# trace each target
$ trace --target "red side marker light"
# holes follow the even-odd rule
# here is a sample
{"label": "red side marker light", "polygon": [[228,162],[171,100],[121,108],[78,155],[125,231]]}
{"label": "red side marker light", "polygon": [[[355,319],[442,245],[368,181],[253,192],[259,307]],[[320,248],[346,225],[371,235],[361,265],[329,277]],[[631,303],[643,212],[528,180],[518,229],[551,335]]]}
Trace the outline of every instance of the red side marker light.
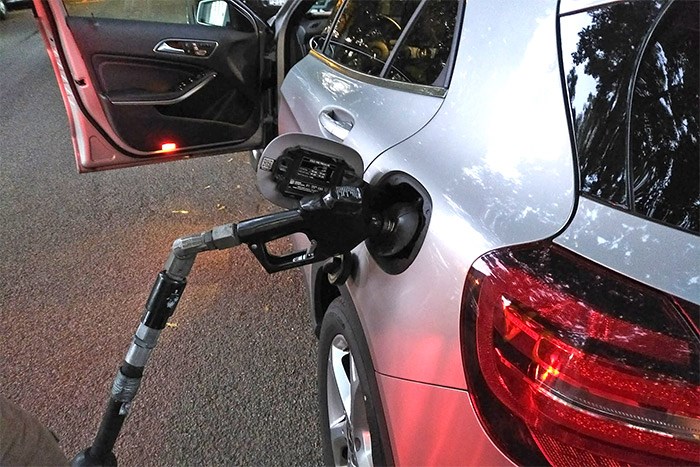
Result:
{"label": "red side marker light", "polygon": [[161,149],[164,152],[171,152],[177,149],[177,145],[176,144],[171,142],[167,142],[162,144]]}

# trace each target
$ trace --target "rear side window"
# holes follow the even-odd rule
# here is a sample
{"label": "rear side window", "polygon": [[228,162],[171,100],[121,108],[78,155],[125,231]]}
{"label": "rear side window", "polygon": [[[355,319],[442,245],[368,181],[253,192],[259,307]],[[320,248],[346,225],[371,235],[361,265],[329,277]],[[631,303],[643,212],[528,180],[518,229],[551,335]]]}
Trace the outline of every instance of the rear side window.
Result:
{"label": "rear side window", "polygon": [[444,74],[447,70],[447,66],[453,42],[458,10],[458,2],[449,0],[434,0],[422,10],[418,18],[412,26],[394,60],[388,74],[390,79],[428,85],[440,86],[445,82]]}
{"label": "rear side window", "polygon": [[561,17],[562,48],[578,156],[581,193],[653,220],[693,232],[700,232],[700,151],[698,145],[698,67],[699,3],[695,1],[620,3]]}
{"label": "rear side window", "polygon": [[700,96],[700,85],[698,64],[700,28],[700,2],[693,1],[672,4],[655,29],[644,52],[635,81],[631,109],[631,129],[630,150],[632,159],[634,204],[635,211],[645,216],[695,232],[700,231],[700,160],[698,141],[700,130],[698,125]]}
{"label": "rear side window", "polygon": [[342,5],[322,52],[334,61],[359,72],[392,80],[423,85],[444,86],[450,57],[454,46],[455,32],[460,9],[458,0],[346,0]]}
{"label": "rear side window", "polygon": [[366,74],[379,76],[390,53],[420,2],[416,0],[391,0],[387,1],[369,0],[347,0],[336,22],[324,52],[331,59],[352,69]]}

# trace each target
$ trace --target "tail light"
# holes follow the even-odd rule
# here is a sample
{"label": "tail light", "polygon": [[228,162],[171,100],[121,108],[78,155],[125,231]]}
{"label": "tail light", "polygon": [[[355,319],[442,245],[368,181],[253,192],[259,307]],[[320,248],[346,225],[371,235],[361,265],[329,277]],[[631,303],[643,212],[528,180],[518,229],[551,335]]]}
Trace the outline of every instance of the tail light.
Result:
{"label": "tail light", "polygon": [[463,359],[472,402],[487,432],[505,454],[519,464],[583,465],[676,464],[700,463],[700,340],[697,327],[700,307],[674,299],[599,266],[555,245],[540,245],[495,251],[478,259],[468,274],[463,301],[462,322]]}

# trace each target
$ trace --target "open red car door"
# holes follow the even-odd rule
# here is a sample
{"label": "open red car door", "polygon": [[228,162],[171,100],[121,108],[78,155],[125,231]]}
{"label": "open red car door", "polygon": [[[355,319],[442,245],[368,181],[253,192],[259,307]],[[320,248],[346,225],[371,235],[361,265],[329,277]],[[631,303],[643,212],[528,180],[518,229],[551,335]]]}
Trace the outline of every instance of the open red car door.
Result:
{"label": "open red car door", "polygon": [[78,170],[85,172],[175,160],[191,156],[219,154],[224,152],[262,147],[274,136],[275,126],[269,117],[272,92],[265,89],[270,66],[264,59],[266,49],[272,41],[272,32],[245,6],[221,0],[34,0],[40,28],[55,72],[69,118]]}

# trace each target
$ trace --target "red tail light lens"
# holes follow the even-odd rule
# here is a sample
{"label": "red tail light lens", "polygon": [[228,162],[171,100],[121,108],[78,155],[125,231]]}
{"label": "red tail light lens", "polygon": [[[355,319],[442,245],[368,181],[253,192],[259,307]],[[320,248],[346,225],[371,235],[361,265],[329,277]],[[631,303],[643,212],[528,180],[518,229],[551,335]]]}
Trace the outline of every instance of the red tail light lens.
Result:
{"label": "red tail light lens", "polygon": [[472,401],[487,431],[503,451],[519,463],[565,465],[687,464],[700,462],[700,340],[697,327],[699,306],[677,301],[553,245],[495,251],[477,260],[469,273],[464,296],[462,323],[463,358]]}

